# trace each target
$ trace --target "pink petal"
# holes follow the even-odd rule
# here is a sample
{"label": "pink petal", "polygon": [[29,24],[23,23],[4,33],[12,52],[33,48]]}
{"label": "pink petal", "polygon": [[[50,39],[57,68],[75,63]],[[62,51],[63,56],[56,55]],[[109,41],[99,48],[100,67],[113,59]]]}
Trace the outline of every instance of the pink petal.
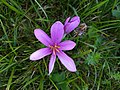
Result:
{"label": "pink petal", "polygon": [[52,45],[52,40],[50,38],[43,30],[39,29],[35,29],[34,32],[35,35],[38,40],[46,46]]}
{"label": "pink petal", "polygon": [[52,71],[53,70],[56,58],[56,55],[52,54],[50,59],[49,66],[49,76]]}
{"label": "pink petal", "polygon": [[32,61],[38,60],[52,53],[50,48],[42,48],[44,49],[40,49],[36,51],[30,55],[30,60],[34,60]]}
{"label": "pink petal", "polygon": [[51,27],[51,37],[54,43],[58,43],[62,40],[64,32],[64,28],[63,24],[59,21],[55,22]]}
{"label": "pink petal", "polygon": [[65,25],[69,22],[70,18],[71,17],[68,17],[65,22],[64,25]]}
{"label": "pink petal", "polygon": [[65,30],[66,35],[67,34],[71,32],[73,30],[78,26],[80,22],[80,18],[76,16],[77,17],[75,17],[70,20],[71,21],[67,23],[64,28]]}
{"label": "pink petal", "polygon": [[72,72],[76,72],[77,71],[76,68],[74,61],[71,59],[73,58],[71,58],[64,53],[65,52],[59,51],[61,52],[57,53],[58,57],[63,65],[70,71]]}
{"label": "pink petal", "polygon": [[60,48],[58,49],[63,50],[70,50],[74,48],[76,44],[75,42],[69,40],[65,40],[67,41],[62,42],[59,44]]}
{"label": "pink petal", "polygon": [[75,16],[69,21],[72,22],[78,20],[76,21],[80,22],[80,20],[79,16]]}

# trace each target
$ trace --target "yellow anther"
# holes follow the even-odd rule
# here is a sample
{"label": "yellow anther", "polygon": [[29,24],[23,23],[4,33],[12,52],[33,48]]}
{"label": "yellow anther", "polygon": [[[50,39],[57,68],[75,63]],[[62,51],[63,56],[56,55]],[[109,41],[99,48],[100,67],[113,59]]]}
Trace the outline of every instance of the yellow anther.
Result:
{"label": "yellow anther", "polygon": [[48,46],[53,50],[53,53],[55,56],[56,52],[60,52],[59,51],[60,46],[59,46],[55,44],[54,46],[50,46],[52,45]]}

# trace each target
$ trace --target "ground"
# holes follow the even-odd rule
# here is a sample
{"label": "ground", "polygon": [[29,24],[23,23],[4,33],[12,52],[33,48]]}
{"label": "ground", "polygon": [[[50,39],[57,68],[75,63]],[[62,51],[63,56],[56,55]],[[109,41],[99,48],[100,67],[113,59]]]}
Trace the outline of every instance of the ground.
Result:
{"label": "ground", "polygon": [[[0,90],[58,90],[120,90],[120,1],[118,0],[1,0],[0,3]],[[81,23],[86,23],[87,29],[81,36],[77,35],[76,37],[74,31],[72,32],[63,39],[68,40],[72,40],[76,42],[76,46],[73,50],[65,52],[66,53],[73,58],[77,68],[77,72],[73,73],[68,71],[60,62],[57,58],[54,69],[50,76],[48,76],[48,67],[50,55],[38,61],[30,61],[29,57],[32,53],[38,49],[46,47],[36,39],[34,35],[34,29],[39,28],[45,31],[50,36],[50,28],[52,24],[56,21],[61,21],[63,24],[67,17],[72,17],[76,15],[80,17]]]}

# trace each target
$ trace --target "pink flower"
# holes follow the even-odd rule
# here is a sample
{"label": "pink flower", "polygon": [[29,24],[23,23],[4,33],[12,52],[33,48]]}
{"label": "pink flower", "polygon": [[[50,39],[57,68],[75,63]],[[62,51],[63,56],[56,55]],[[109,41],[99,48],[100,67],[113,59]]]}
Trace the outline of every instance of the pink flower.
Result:
{"label": "pink flower", "polygon": [[52,72],[56,58],[57,55],[63,65],[69,70],[69,71],[74,72],[76,71],[76,67],[72,58],[71,58],[62,51],[66,50],[70,50],[74,48],[76,44],[72,41],[68,40],[61,42],[62,39],[64,34],[64,25],[59,21],[55,22],[51,27],[51,39],[43,30],[39,29],[35,29],[34,32],[35,35],[38,40],[46,46],[48,47],[44,48],[43,48],[36,51],[30,55],[30,60],[34,61],[37,60],[41,59],[46,56],[52,54],[50,59],[49,66],[49,75]]}
{"label": "pink flower", "polygon": [[79,16],[74,16],[70,21],[70,17],[67,18],[64,24],[65,35],[66,34],[67,34],[74,30],[79,24],[80,23],[80,19]]}

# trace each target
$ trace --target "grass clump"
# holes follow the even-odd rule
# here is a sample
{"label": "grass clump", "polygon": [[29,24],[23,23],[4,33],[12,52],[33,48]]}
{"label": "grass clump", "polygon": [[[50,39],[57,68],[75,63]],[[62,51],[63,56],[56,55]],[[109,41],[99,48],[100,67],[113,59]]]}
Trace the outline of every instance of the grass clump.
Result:
{"label": "grass clump", "polygon": [[[120,0],[73,0],[75,1],[69,0],[58,0],[60,1],[53,0],[49,0],[45,1],[41,0],[1,0],[0,3],[0,90],[55,90],[53,89],[60,90],[119,90],[120,88],[120,34],[120,23],[119,15]],[[49,57],[45,57],[44,59],[34,62],[30,61],[29,57],[31,53],[40,48],[44,47],[40,42],[39,44],[37,40],[34,36],[33,32],[35,28],[40,28],[49,34],[50,26],[57,20],[64,22],[65,19],[70,16],[74,16],[77,15],[81,17],[81,23],[86,23],[88,27],[84,34],[82,36],[78,36],[73,38],[75,32],[73,32],[64,39],[70,39],[76,41],[76,46],[74,50],[66,53],[73,58],[75,62],[77,67],[77,73],[72,73],[66,70],[62,64],[61,66],[58,60],[55,64],[55,68],[50,76],[48,76],[48,67]]]}

